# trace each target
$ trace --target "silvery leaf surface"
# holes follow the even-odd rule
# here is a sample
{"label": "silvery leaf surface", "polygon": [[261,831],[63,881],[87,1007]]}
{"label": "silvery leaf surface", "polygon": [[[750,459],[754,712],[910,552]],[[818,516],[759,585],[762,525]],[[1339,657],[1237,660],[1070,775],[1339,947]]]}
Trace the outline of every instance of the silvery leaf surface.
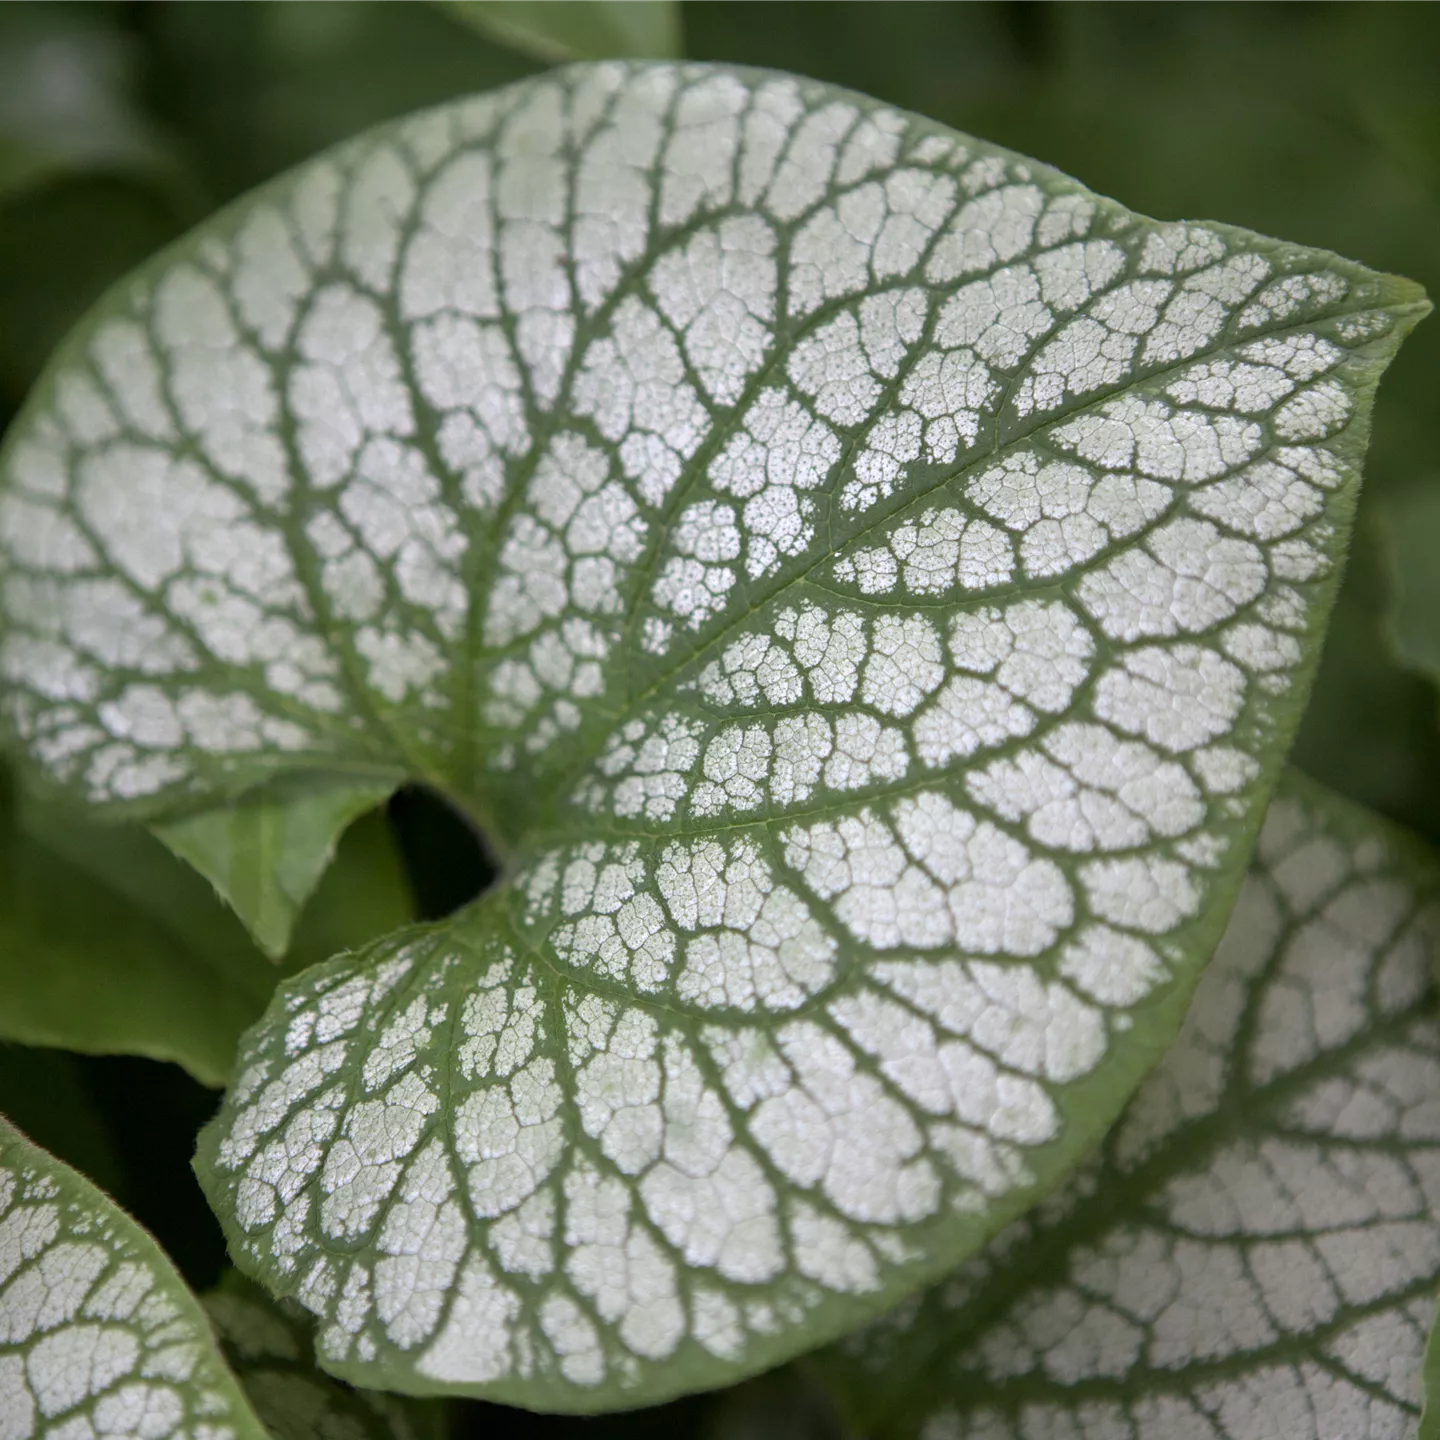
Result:
{"label": "silvery leaf surface", "polygon": [[1423,1359],[1440,1289],[1440,1034],[1434,988],[1440,953],[1440,856],[1407,834],[1293,774],[1281,783],[1224,939],[1199,984],[1181,1034],[1095,1155],[1069,1182],[944,1283],[822,1356],[820,1365],[867,1435],[956,1440],[1410,1440],[1418,1433]]}
{"label": "silvery leaf surface", "polygon": [[73,339],[7,443],[0,500],[8,719],[34,770],[112,812],[154,818],[294,771],[430,783],[475,817],[504,856],[503,883],[443,925],[402,933],[287,983],[254,1031],[198,1163],[241,1268],[317,1313],[322,1364],[365,1385],[475,1393],[556,1410],[634,1405],[752,1373],[852,1328],[962,1260],[1078,1161],[1168,1042],[1222,926],[1310,675],[1353,507],[1373,385],[1425,301],[1410,283],[1220,225],[1149,222],[1038,164],[856,96],[786,76],[701,66],[579,66],[369,133],[238,204],[118,291]]}
{"label": "silvery leaf surface", "polygon": [[92,1184],[36,1146],[0,1116],[0,1433],[13,1440],[88,1440],[97,1436],[151,1440],[270,1440],[219,1353],[205,1313],[152,1238]]}

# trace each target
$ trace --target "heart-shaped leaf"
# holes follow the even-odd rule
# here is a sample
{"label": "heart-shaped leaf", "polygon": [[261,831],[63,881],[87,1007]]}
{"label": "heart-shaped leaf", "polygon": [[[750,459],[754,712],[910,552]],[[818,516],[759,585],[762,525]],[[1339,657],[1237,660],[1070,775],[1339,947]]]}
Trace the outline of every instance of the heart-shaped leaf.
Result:
{"label": "heart-shaped leaf", "polygon": [[75,1440],[95,1435],[170,1440],[270,1440],[220,1356],[204,1312],[153,1240],[93,1185],[35,1146],[0,1116],[0,1433],[12,1440]]}
{"label": "heart-shaped leaf", "polygon": [[1440,958],[1440,857],[1374,816],[1292,775],[1273,805],[1224,941],[1200,983],[1181,1034],[1091,1164],[949,1280],[820,1359],[867,1435],[952,1440],[1112,1440],[1295,1440],[1414,1435],[1426,1338],[1440,1289],[1440,1027],[1433,986]]}
{"label": "heart-shaped leaf", "polygon": [[1412,284],[1222,226],[1147,222],[1042,166],[858,97],[786,77],[703,67],[599,65],[572,69],[375,131],[250,197],[120,289],[76,335],[7,443],[0,508],[8,717],[35,771],[111,812],[155,817],[304,771],[430,783],[475,818],[504,857],[504,882],[451,922],[399,935],[288,984],[247,1042],[238,1081],[201,1148],[201,1173],[243,1268],[321,1315],[321,1359],[355,1381],[421,1392],[452,1388],[560,1410],[637,1404],[758,1370],[855,1325],[963,1258],[1066,1171],[1107,1126],[1173,1029],[1221,926],[1312,666],[1354,497],[1373,385],[1425,301]]}
{"label": "heart-shaped leaf", "polygon": [[313,1364],[309,1319],[303,1310],[274,1302],[258,1287],[231,1270],[224,1273],[218,1286],[203,1297],[204,1307],[220,1339],[221,1350],[273,1440],[429,1440],[442,1440],[447,1433],[443,1402],[405,1400],[376,1391],[355,1390],[317,1371]]}

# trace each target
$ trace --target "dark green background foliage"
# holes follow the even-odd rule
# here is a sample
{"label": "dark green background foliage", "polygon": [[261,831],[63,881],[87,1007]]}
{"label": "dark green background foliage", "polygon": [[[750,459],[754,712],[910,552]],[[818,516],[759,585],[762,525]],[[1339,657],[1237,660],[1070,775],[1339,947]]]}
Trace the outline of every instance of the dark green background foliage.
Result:
{"label": "dark green background foliage", "polygon": [[[686,56],[774,67],[845,85],[1052,163],[1135,210],[1161,218],[1216,218],[1340,253],[1440,290],[1440,6],[1375,4],[1101,5],[1054,3],[804,3],[703,0],[680,7]],[[406,3],[51,3],[15,0],[0,6],[0,427],[9,422],[54,343],[109,282],[226,201],[295,162],[375,122],[532,73],[540,63],[483,36],[443,7]],[[1437,597],[1425,537],[1440,534],[1439,325],[1419,328],[1381,387],[1352,557],[1294,759],[1317,780],[1440,840],[1440,723],[1427,669],[1440,680],[1440,653],[1416,640]],[[210,1287],[224,1262],[221,1238],[188,1169],[194,1134],[218,1098],[171,1065],[130,1058],[85,1058],[0,1046],[0,1111],[108,1189],[158,1236],[194,1287]],[[457,1434],[748,1437],[826,1435],[831,1423],[801,1374],[782,1375],[642,1414],[588,1421],[526,1415],[477,1404],[457,1408]],[[442,915],[480,886],[488,865],[469,832],[427,797],[401,792],[390,811],[423,915]]]}

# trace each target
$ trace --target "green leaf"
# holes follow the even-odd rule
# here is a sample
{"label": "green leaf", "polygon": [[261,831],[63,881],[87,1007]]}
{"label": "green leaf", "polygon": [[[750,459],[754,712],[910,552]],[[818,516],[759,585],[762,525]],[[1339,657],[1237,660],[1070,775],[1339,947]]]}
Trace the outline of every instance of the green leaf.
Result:
{"label": "green leaf", "polygon": [[1440,545],[1440,477],[1434,477],[1389,500],[1381,515],[1389,569],[1391,610],[1390,619],[1391,641],[1400,662],[1440,686],[1440,564],[1436,564]]}
{"label": "green leaf", "polygon": [[1440,1281],[1440,1037],[1434,982],[1440,955],[1440,855],[1382,820],[1290,772],[1272,807],[1224,940],[1199,985],[1180,1037],[1145,1083],[1099,1153],[1062,1189],[944,1283],[818,1359],[864,1434],[948,1440],[1031,1440],[1054,1436],[1125,1440],[1302,1440],[1414,1434],[1423,1352]]}
{"label": "green leaf", "polygon": [[340,839],[334,859],[302,913],[282,969],[287,973],[298,972],[342,950],[352,949],[415,919],[417,911],[404,863],[383,810],[360,817]]}
{"label": "green leaf", "polygon": [[[95,826],[61,808],[23,805],[14,834],[0,848],[0,1038],[96,1053],[132,1053],[179,1063],[204,1084],[225,1084],[240,1034],[264,1011],[278,976],[206,882],[137,826]],[[397,855],[382,818],[361,822],[341,843],[338,859],[302,920],[288,969],[298,969],[395,928],[413,915]]]}
{"label": "green leaf", "polygon": [[634,59],[669,59],[682,54],[680,10],[674,0],[442,0],[443,8],[453,16],[491,38],[546,61],[626,57]]}
{"label": "green leaf", "polygon": [[294,4],[287,0],[258,0],[254,3],[194,9],[181,5],[148,11],[147,42],[155,92],[211,190],[226,200],[372,125],[522,78],[537,64],[503,46],[459,34],[453,21],[434,4],[375,4],[368,0],[329,0],[324,4]]}
{"label": "green leaf", "polygon": [[362,1385],[482,1394],[549,1409],[619,1408],[738,1378],[842,1333],[956,1264],[1067,1172],[1102,1134],[1173,1031],[1222,926],[1312,670],[1353,505],[1374,383],[1426,302],[1411,283],[1223,226],[1148,222],[1040,165],[856,96],[786,77],[710,67],[574,67],[372,132],[251,196],[116,291],[67,345],[0,457],[0,533],[9,719],[34,775],[111,813],[155,819],[310,770],[428,783],[478,822],[504,860],[503,882],[461,914],[311,970],[279,991],[201,1148],[201,1175],[243,1270],[318,1313],[321,1363]]}
{"label": "green leaf", "polygon": [[78,1440],[81,1436],[212,1437],[216,1440],[269,1440],[219,1353],[204,1312],[153,1239],[91,1183],[35,1146],[0,1116],[0,1415],[6,1436],[21,1440]]}
{"label": "green leaf", "polygon": [[153,826],[154,833],[171,851],[207,877],[238,916],[263,952],[277,961],[287,953],[297,918],[333,859],[340,835],[361,815],[384,803],[395,787],[385,783],[332,784],[316,781],[302,784],[271,784],[243,796],[231,804]]}
{"label": "green leaf", "polygon": [[269,1298],[264,1291],[232,1270],[225,1273],[217,1287],[202,1298],[220,1341],[222,1352],[273,1440],[428,1440],[442,1440],[447,1433],[442,1403],[409,1401],[379,1392],[355,1390],[315,1370],[309,1318],[299,1307],[281,1305]]}
{"label": "green leaf", "polygon": [[1417,1440],[1436,1440],[1440,1435],[1440,1401],[1440,1319],[1431,1328],[1424,1355],[1423,1378],[1424,1400]]}
{"label": "green leaf", "polygon": [[0,7],[0,316],[0,419],[9,419],[58,341],[106,286],[184,228],[179,214],[196,215],[194,189],[168,142],[146,118],[137,98],[137,55],[110,7],[33,2]]}
{"label": "green leaf", "polygon": [[1440,843],[1440,746],[1436,742],[1436,696],[1421,674],[1398,663],[1392,632],[1392,583],[1382,523],[1386,509],[1385,497],[1369,489],[1373,461],[1367,460],[1366,493],[1357,514],[1342,585],[1327,631],[1324,652],[1289,761],[1309,775],[1432,840]]}
{"label": "green leaf", "polygon": [[81,172],[107,171],[174,180],[172,155],[135,100],[135,58],[124,34],[105,14],[91,7],[52,4],[7,5],[0,13],[0,201],[60,176]]}

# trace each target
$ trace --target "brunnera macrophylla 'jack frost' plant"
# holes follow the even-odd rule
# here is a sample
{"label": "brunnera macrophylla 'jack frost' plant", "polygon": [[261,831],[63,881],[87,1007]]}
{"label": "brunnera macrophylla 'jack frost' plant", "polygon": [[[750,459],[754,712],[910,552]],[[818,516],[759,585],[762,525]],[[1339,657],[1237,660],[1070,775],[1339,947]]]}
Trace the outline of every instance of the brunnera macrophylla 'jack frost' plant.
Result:
{"label": "brunnera macrophylla 'jack frost' plant", "polygon": [[0,1117],[0,1433],[18,1440],[51,1436],[104,1436],[191,1437],[195,1440],[268,1440],[268,1435],[222,1358],[206,1314],[154,1241],[93,1185],[34,1145]]}
{"label": "brunnera macrophylla 'jack frost' plant", "polygon": [[1289,775],[1272,805],[1225,937],[1200,982],[1180,1035],[1100,1148],[1069,1181],[941,1285],[820,1357],[825,1374],[866,1435],[944,1440],[1191,1440],[1416,1436],[1423,1356],[1440,1286],[1440,1036],[1433,983],[1440,954],[1440,864],[1434,854],[1371,815]]}
{"label": "brunnera macrophylla 'jack frost' plant", "polygon": [[962,1261],[1078,1163],[1171,1038],[1223,925],[1313,666],[1354,501],[1374,384],[1425,301],[1409,282],[1220,225],[1151,223],[1038,164],[856,96],[785,76],[695,65],[575,67],[373,131],[241,201],[112,293],[67,344],[8,440],[0,483],[6,717],[33,781],[86,796],[98,813],[199,827],[216,870],[229,865],[217,804],[295,775],[323,790],[423,781],[475,818],[503,857],[503,881],[446,923],[402,932],[288,981],[244,1043],[222,1112],[203,1137],[197,1166],[242,1269],[315,1313],[321,1363],[359,1383],[581,1411],[636,1404],[739,1378],[850,1330]]}

